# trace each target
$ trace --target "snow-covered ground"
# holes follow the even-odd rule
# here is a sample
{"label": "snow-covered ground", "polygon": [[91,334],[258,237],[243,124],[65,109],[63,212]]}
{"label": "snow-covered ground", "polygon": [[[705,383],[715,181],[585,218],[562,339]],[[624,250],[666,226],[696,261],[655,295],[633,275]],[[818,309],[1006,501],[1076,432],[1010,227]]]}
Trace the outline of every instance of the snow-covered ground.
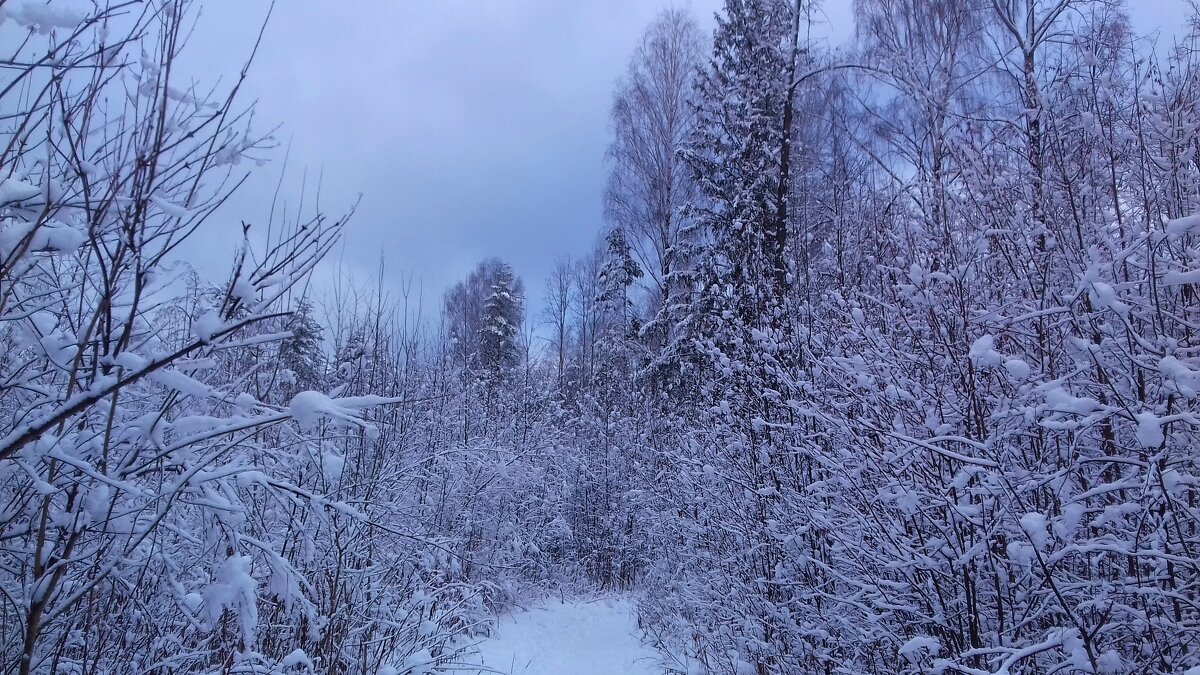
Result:
{"label": "snow-covered ground", "polygon": [[661,675],[662,671],[657,665],[659,654],[640,642],[631,604],[621,599],[606,598],[592,601],[551,601],[527,611],[520,611],[500,619],[494,636],[479,645],[481,663],[493,670],[514,675]]}

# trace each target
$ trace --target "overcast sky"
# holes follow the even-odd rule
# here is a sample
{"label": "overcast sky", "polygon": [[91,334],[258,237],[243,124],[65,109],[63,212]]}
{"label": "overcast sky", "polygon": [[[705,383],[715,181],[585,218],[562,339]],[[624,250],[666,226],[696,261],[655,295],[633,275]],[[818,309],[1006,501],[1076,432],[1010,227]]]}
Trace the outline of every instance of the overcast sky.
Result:
{"label": "overcast sky", "polygon": [[[257,127],[283,124],[279,138],[290,146],[291,157],[286,182],[294,204],[304,168],[311,184],[323,173],[322,208],[334,215],[363,198],[346,234],[341,260],[360,280],[373,279],[381,254],[386,259],[388,284],[395,288],[410,274],[422,288],[426,307],[437,307],[444,290],[484,257],[495,255],[507,260],[524,279],[535,311],[539,307],[543,282],[558,257],[581,255],[590,248],[601,225],[610,97],[644,28],[670,0],[279,0],[245,90],[246,100],[257,100]],[[264,0],[208,1],[188,49],[187,69],[206,82],[233,75],[249,50],[269,3]],[[282,147],[224,210],[203,244],[206,273],[215,277],[227,269],[230,253],[239,220],[260,221],[266,217],[283,158]],[[1137,31],[1183,25],[1183,0],[1135,0],[1132,13]],[[836,43],[852,32],[850,0],[826,0],[821,33]],[[692,0],[689,5],[707,32],[721,0]]]}

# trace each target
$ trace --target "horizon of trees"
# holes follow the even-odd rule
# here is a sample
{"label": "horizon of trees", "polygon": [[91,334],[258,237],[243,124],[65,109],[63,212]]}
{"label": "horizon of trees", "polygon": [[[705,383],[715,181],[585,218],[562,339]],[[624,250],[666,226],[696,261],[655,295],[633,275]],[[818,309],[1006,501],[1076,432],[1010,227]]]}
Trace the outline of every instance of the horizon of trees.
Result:
{"label": "horizon of trees", "polygon": [[806,0],[727,0],[710,40],[682,9],[665,10],[648,28],[614,94],[606,220],[594,250],[551,271],[536,334],[517,270],[489,257],[443,297],[440,322],[421,317],[407,291],[343,276],[318,293],[306,280],[341,235],[344,217],[244,224],[245,240],[224,281],[203,280],[173,255],[240,183],[243,159],[274,142],[251,134],[234,84],[205,96],[179,87],[171,72],[195,12],[184,0],[56,12],[36,3],[0,7],[30,38],[5,50],[0,140],[0,672],[307,672],[424,674],[455,669],[496,611],[537,595],[588,588],[633,593],[641,627],[676,674],[1188,673],[1200,667],[1200,334],[1200,17],[1187,40],[1163,54],[1130,30],[1126,6],[1112,0],[857,0],[854,44],[829,51],[808,38],[816,5]]}

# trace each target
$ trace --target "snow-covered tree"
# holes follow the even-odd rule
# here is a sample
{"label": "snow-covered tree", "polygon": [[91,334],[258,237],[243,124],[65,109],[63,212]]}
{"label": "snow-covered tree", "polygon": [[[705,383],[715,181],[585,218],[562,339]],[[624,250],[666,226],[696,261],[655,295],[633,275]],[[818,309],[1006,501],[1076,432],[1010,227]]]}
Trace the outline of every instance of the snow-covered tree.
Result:
{"label": "snow-covered tree", "polygon": [[[698,195],[693,174],[680,154],[695,132],[694,87],[701,63],[703,39],[691,15],[680,9],[669,9],[660,14],[647,30],[616,93],[611,114],[614,138],[607,153],[612,165],[605,197],[606,213],[610,226],[623,231],[643,272],[645,314],[644,339],[657,357],[671,342],[677,312],[690,301],[688,252],[695,229],[689,225],[686,209],[695,205]],[[655,369],[671,367],[669,355],[664,363],[655,363]]]}
{"label": "snow-covered tree", "polygon": [[453,353],[461,366],[476,376],[494,377],[510,370],[518,364],[521,350],[519,343],[524,318],[524,286],[507,264],[496,258],[489,258],[479,263],[467,278],[448,292],[445,299],[445,316]]}
{"label": "snow-covered tree", "polygon": [[507,264],[501,264],[493,276],[489,293],[484,301],[478,334],[478,364],[487,377],[494,381],[502,380],[508,377],[521,362],[520,339],[524,313],[524,301],[521,284]]}

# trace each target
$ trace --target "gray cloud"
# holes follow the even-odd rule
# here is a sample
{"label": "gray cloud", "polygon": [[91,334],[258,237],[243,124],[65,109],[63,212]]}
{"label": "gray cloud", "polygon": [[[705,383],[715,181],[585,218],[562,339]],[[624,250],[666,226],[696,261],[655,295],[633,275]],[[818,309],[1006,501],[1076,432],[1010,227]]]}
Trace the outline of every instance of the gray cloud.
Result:
{"label": "gray cloud", "polygon": [[[322,173],[322,207],[334,214],[350,206],[361,192],[362,203],[347,232],[342,261],[362,279],[372,279],[381,255],[386,258],[389,286],[411,274],[422,281],[426,307],[436,306],[443,291],[482,258],[493,254],[508,260],[524,278],[535,308],[545,279],[556,257],[586,253],[601,225],[610,96],[643,29],[669,0],[456,0],[385,2],[365,0],[282,1],[277,5],[245,92],[246,100],[258,100],[259,128],[278,121],[292,152],[286,190],[294,207],[302,168],[307,168],[310,188]],[[233,75],[250,47],[268,5],[265,0],[208,3],[183,65],[199,79],[210,83],[217,74]],[[283,157],[282,147],[226,208],[201,248],[227,253],[239,220],[264,221]],[[1183,3],[1154,3],[1133,13],[1137,30],[1183,25]],[[830,0],[817,32],[839,42],[852,32],[850,0]],[[692,10],[708,26],[721,0],[695,0]],[[203,255],[214,275],[222,273],[225,256]]]}

